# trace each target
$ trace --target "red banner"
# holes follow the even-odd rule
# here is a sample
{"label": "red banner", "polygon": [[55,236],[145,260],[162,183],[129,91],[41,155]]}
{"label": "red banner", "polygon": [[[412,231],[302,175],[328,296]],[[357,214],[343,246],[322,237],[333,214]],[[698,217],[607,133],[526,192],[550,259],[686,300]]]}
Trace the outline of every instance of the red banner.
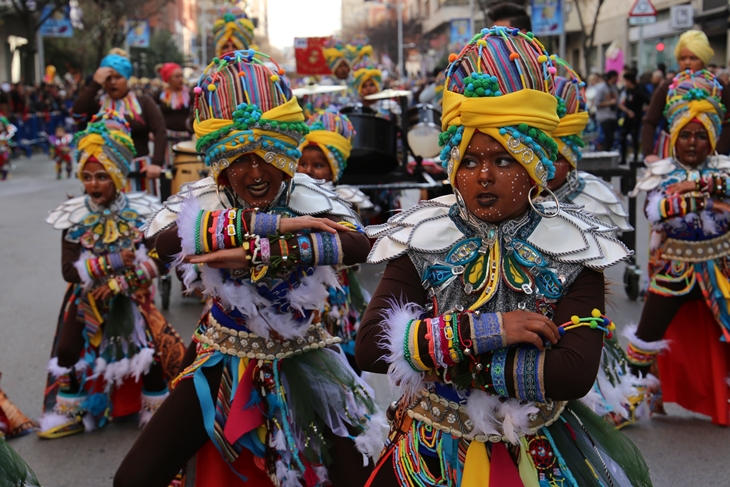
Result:
{"label": "red banner", "polygon": [[296,70],[298,75],[329,75],[331,72],[326,62],[322,51],[323,45],[330,37],[311,37],[309,38],[295,38],[294,42],[295,50]]}

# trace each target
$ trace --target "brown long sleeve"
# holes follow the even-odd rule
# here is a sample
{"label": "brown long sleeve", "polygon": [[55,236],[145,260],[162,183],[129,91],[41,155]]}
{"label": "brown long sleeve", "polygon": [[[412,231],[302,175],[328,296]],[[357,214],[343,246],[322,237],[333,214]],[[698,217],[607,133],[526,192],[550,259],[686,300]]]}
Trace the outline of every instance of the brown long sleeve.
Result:
{"label": "brown long sleeve", "polygon": [[154,98],[164,118],[166,128],[169,130],[181,132],[186,131],[192,134],[192,115],[194,95],[193,91],[190,89],[190,106],[186,108],[174,109],[161,101],[158,95]]}
{"label": "brown long sleeve", "polygon": [[71,283],[80,283],[81,279],[74,265],[79,260],[81,253],[81,246],[77,243],[68,242],[65,238],[67,230],[62,231],[62,252],[61,256],[62,274],[65,281]]}
{"label": "brown long sleeve", "polygon": [[75,100],[72,109],[73,113],[81,127],[84,128],[93,115],[95,115],[100,110],[100,104],[96,94],[103,88],[100,84],[92,80],[85,87],[79,94]]}
{"label": "brown long sleeve", "polygon": [[[656,89],[652,97],[651,102],[643,119],[643,124],[641,134],[642,151],[645,156],[655,154],[655,133],[664,115],[667,95],[671,81],[665,81]],[[730,150],[730,127],[728,127],[728,118],[729,114],[726,115],[716,149],[719,154],[727,154]],[[724,106],[728,107],[730,102],[730,91],[726,85],[722,91],[722,102]]]}
{"label": "brown long sleeve", "polygon": [[[389,263],[377,289],[372,298],[358,331],[355,353],[358,366],[364,370],[377,373],[386,373],[389,365],[382,357],[388,352],[379,346],[382,334],[381,311],[390,307],[390,303],[394,298],[423,305],[427,304],[427,296],[420,283],[420,278],[414,266],[406,255]],[[555,346],[545,352],[544,383],[546,396],[555,400],[565,400],[583,397],[590,389],[595,379],[600,361],[603,332],[579,327],[566,333]],[[585,269],[572,284],[566,296],[561,299],[556,308],[554,323],[560,324],[570,320],[571,315],[589,316],[593,309],[604,310],[604,279],[601,273]],[[514,398],[513,377],[514,349],[507,357],[505,377],[509,394]]]}

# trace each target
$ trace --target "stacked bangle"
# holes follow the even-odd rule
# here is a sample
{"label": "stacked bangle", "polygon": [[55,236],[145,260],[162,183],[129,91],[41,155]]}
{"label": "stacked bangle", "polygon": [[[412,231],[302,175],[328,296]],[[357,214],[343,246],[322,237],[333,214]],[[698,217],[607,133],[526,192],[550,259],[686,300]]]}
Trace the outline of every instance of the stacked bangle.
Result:
{"label": "stacked bangle", "polygon": [[712,200],[706,196],[682,195],[671,195],[659,201],[659,210],[660,216],[664,219],[676,217],[682,217],[690,213],[697,213],[706,209],[708,210],[712,208]]}

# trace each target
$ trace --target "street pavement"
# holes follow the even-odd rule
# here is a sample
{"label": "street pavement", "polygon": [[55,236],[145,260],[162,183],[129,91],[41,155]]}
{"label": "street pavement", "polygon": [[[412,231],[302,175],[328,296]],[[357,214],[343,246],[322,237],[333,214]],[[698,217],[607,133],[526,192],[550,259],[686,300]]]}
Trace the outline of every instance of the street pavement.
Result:
{"label": "street pavement", "polygon": [[[61,302],[66,286],[60,271],[60,233],[44,223],[45,216],[68,196],[81,195],[81,185],[77,179],[55,181],[54,165],[46,156],[37,155],[30,159],[18,159],[8,181],[0,182],[0,266],[3,278],[0,282],[0,385],[17,406],[34,419],[40,415],[48,360]],[[712,424],[705,418],[670,404],[667,408],[669,415],[626,428],[625,432],[644,453],[655,486],[729,486],[726,469],[730,431]],[[41,440],[35,434],[12,440],[11,445],[32,467],[45,487],[110,487],[117,467],[139,434],[136,418],[116,422],[91,434],[77,435],[58,440]],[[643,303],[628,301],[622,287],[623,265],[607,271],[607,277],[615,283],[610,290],[608,313],[620,327],[638,321]],[[181,297],[179,284],[175,282],[169,311],[163,313],[188,343],[202,306],[194,299]],[[641,217],[639,224],[637,260],[643,269],[646,264],[648,237],[646,221]],[[383,270],[382,266],[364,266],[363,275],[364,284],[372,289]],[[372,380],[386,403],[387,386],[381,376]]]}

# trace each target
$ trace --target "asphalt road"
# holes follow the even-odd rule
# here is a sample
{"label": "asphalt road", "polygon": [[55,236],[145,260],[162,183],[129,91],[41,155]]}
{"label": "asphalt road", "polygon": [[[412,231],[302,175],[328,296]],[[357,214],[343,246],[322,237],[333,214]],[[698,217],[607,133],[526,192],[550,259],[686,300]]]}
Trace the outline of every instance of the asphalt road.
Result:
{"label": "asphalt road", "polygon": [[[0,267],[3,277],[0,281],[0,386],[27,415],[36,418],[40,415],[47,363],[62,297],[66,286],[60,274],[60,233],[43,222],[46,215],[69,195],[81,195],[79,180],[55,180],[53,163],[44,156],[36,156],[29,160],[17,159],[10,179],[0,183]],[[668,415],[625,429],[644,454],[655,486],[728,486],[727,467],[730,431],[713,425],[705,418],[685,411],[675,405],[667,405]],[[92,434],[77,435],[58,440],[40,440],[35,434],[12,440],[11,445],[27,460],[46,487],[111,487],[114,472],[139,433],[135,420],[114,423]],[[175,282],[170,310],[164,314],[188,342],[199,314],[200,306],[194,299],[180,297],[179,286]],[[638,320],[642,304],[628,300],[621,287],[613,285],[609,313],[619,327]],[[638,222],[638,262],[645,266],[648,237],[644,219]],[[367,287],[376,285],[382,266],[364,269],[363,277]],[[608,278],[620,284],[623,273],[623,266],[607,271]],[[387,388],[380,379],[375,390],[385,392]]]}

